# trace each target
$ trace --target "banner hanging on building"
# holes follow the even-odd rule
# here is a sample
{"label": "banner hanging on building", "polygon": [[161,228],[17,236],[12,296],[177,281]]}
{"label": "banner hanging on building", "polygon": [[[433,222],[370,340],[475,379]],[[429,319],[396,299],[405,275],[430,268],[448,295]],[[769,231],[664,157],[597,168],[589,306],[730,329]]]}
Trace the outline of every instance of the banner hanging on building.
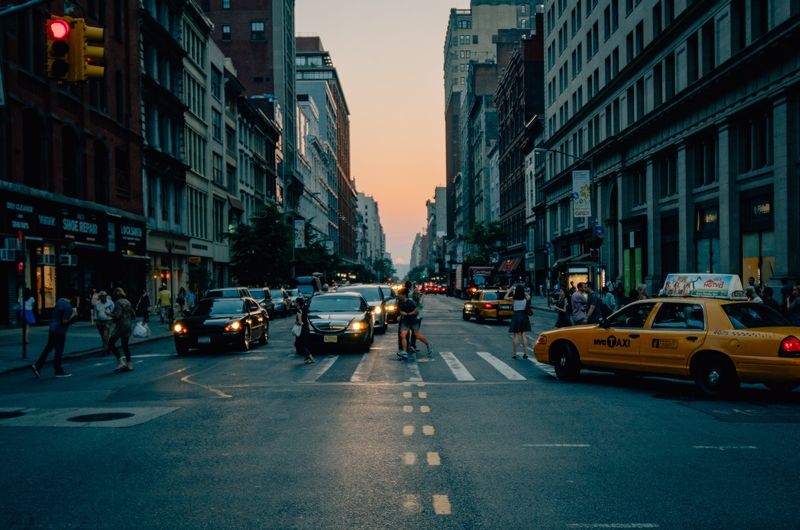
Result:
{"label": "banner hanging on building", "polygon": [[591,217],[591,190],[590,171],[586,170],[576,170],[572,172],[573,180],[573,207],[574,217],[584,218]]}
{"label": "banner hanging on building", "polygon": [[294,220],[294,231],[295,241],[294,248],[299,249],[305,248],[305,220]]}

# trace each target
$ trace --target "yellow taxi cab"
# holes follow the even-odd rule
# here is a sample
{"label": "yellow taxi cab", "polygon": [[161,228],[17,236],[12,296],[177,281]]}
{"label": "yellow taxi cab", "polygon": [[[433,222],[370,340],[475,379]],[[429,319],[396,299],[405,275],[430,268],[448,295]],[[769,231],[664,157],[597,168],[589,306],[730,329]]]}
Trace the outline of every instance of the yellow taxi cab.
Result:
{"label": "yellow taxi cab", "polygon": [[498,321],[513,318],[513,302],[509,300],[504,300],[506,292],[505,290],[487,288],[485,289],[476,291],[471,300],[464,302],[462,312],[463,320],[469,321],[472,316],[479,322],[483,322],[486,319],[497,319]]}
{"label": "yellow taxi cab", "polygon": [[800,386],[800,327],[792,326],[782,315],[765,305],[747,301],[742,292],[741,279],[734,275],[686,274],[670,274],[660,297],[631,303],[597,324],[561,328],[540,334],[533,348],[537,361],[553,365],[558,379],[569,381],[577,379],[581,370],[642,374],[694,380],[699,389],[708,396],[717,397],[733,391],[742,383],[763,384],[773,391],[788,392]]}

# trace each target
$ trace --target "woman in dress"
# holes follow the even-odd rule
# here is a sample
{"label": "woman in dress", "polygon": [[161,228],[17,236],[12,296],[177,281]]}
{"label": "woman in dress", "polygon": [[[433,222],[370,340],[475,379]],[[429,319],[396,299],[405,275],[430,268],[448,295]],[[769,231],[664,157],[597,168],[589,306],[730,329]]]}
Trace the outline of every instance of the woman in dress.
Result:
{"label": "woman in dress", "polygon": [[[126,295],[123,289],[118,287],[113,290],[112,297],[115,303],[113,312],[106,311],[111,316],[115,326],[109,341],[109,348],[118,361],[118,365],[114,372],[129,372],[133,370],[130,351],[128,345],[130,336],[132,335],[131,323],[135,318],[135,314],[131,303],[127,300]],[[116,345],[117,339],[121,339],[121,343],[125,356],[125,362],[123,362],[119,351]]]}
{"label": "woman in dress", "polygon": [[307,346],[307,341],[310,334],[308,318],[303,296],[298,296],[295,301],[295,306],[296,314],[295,325],[301,326],[301,334],[295,338],[296,354],[305,356],[304,364],[310,364],[315,362],[313,357]]}
{"label": "woman in dress", "polygon": [[26,344],[30,344],[29,337],[30,325],[35,324],[36,320],[34,312],[35,299],[30,288],[25,288],[23,292],[23,298],[21,306],[20,319],[23,325],[23,330],[24,340]]}
{"label": "woman in dress", "polygon": [[552,307],[556,310],[558,314],[555,328],[570,327],[572,324],[568,312],[568,301],[564,289],[560,288],[558,291],[558,299]]}
{"label": "woman in dress", "polygon": [[517,347],[521,335],[523,347],[523,359],[528,359],[527,350],[528,350],[526,333],[531,331],[530,321],[527,313],[527,309],[530,297],[521,285],[507,291],[504,300],[513,300],[513,308],[514,312],[508,332],[513,333],[512,345],[513,343],[513,354],[512,358],[517,358]]}

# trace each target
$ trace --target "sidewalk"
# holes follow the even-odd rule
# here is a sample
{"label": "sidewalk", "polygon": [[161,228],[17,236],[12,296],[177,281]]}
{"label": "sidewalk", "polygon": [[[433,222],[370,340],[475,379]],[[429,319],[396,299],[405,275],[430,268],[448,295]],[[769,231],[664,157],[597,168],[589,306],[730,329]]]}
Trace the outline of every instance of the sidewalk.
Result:
{"label": "sidewalk", "polygon": [[[0,329],[0,373],[26,368],[35,362],[46,345],[49,332],[49,321],[31,327],[29,335],[30,344],[27,344],[26,359],[22,359],[22,328]],[[67,335],[63,359],[101,353],[101,340],[97,327],[84,320],[71,325]],[[171,337],[172,333],[167,324],[161,324],[157,314],[154,319],[151,315],[148,325],[151,331],[151,337],[143,338],[130,337],[130,345],[163,338]],[[52,363],[55,352],[51,352],[48,358],[48,366]]]}

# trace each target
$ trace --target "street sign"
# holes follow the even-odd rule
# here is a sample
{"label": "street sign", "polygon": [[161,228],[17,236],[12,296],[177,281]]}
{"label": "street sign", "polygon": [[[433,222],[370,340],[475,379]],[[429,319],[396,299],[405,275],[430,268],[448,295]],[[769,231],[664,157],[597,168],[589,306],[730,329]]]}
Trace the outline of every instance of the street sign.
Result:
{"label": "street sign", "polygon": [[194,264],[201,263],[202,259],[200,256],[190,256],[188,257],[188,261],[190,264]]}
{"label": "street sign", "polygon": [[160,276],[162,272],[162,267],[158,266],[152,266],[148,267],[148,275],[151,276]]}
{"label": "street sign", "polygon": [[595,235],[599,237],[604,237],[604,228],[600,226],[599,226],[595,228]]}

